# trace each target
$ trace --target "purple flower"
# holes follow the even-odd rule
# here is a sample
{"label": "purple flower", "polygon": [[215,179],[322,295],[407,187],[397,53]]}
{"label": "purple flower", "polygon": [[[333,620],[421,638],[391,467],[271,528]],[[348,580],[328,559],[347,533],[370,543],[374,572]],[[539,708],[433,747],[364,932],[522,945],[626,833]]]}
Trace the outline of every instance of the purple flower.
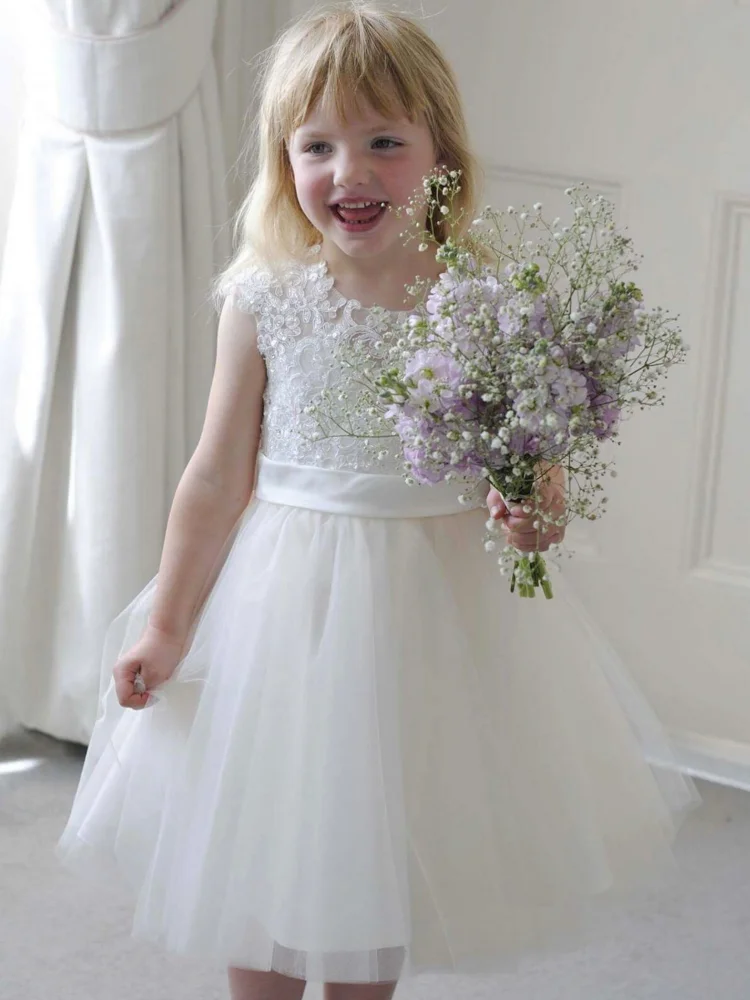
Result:
{"label": "purple flower", "polygon": [[477,320],[483,306],[488,306],[488,316],[496,322],[500,316],[500,310],[507,300],[507,289],[491,274],[482,274],[464,278],[459,277],[452,268],[442,274],[429,293],[425,305],[429,323],[436,337],[448,342],[457,344],[462,353],[468,357],[475,356],[483,336],[482,325],[477,326]]}
{"label": "purple flower", "polygon": [[621,414],[621,410],[612,394],[603,393],[591,400],[590,404],[595,417],[595,421],[593,430],[596,437],[601,440],[610,437],[618,425]]}
{"label": "purple flower", "polygon": [[550,393],[555,403],[565,412],[574,406],[582,405],[588,399],[586,376],[582,373],[561,365],[556,371],[554,380],[550,385]]}
{"label": "purple flower", "polygon": [[419,380],[431,383],[441,382],[456,390],[461,384],[463,379],[463,372],[461,367],[451,355],[437,349],[419,349],[405,366],[404,373],[407,378],[420,376]]}
{"label": "purple flower", "polygon": [[539,336],[551,340],[555,340],[555,333],[550,317],[558,306],[556,300],[544,292],[535,299],[530,313],[527,318],[527,326]]}
{"label": "purple flower", "polygon": [[519,427],[510,434],[508,445],[512,453],[523,455],[534,455],[538,453],[540,448],[540,440],[539,436],[532,434],[527,430]]}

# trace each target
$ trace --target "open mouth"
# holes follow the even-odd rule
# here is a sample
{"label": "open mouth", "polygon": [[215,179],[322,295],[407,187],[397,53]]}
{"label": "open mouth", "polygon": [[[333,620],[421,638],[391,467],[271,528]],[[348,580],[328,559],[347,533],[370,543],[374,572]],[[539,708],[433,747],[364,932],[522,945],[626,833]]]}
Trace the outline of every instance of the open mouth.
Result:
{"label": "open mouth", "polygon": [[374,224],[387,210],[388,203],[379,201],[369,201],[357,203],[339,203],[331,206],[331,210],[338,219],[347,226],[362,227]]}

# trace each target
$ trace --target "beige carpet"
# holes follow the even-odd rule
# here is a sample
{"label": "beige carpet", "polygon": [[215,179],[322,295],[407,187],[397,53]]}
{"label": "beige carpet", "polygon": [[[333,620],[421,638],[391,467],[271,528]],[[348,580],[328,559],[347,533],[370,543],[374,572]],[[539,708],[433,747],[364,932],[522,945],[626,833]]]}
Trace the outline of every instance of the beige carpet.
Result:
{"label": "beige carpet", "polygon": [[[74,791],[82,758],[82,749],[25,732],[0,743],[0,762],[42,757],[41,765],[25,772],[0,774],[0,1000],[227,1000],[223,970],[206,968],[138,946],[128,936],[130,913],[124,898],[115,886],[106,897],[62,871],[52,853]],[[677,850],[683,874],[679,887],[634,901],[602,932],[602,941],[574,954],[538,962],[516,975],[475,978],[424,977],[398,987],[396,1000],[750,1000],[750,794],[701,783],[705,804],[684,827]],[[319,1000],[320,991],[310,986],[305,1000]]]}

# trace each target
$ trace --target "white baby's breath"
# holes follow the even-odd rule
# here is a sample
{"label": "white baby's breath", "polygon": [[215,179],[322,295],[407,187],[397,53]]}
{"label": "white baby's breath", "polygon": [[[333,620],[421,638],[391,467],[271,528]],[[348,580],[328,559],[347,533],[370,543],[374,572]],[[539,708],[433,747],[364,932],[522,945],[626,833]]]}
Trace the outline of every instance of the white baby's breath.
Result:
{"label": "white baby's breath", "polygon": [[[418,301],[402,329],[393,325],[374,341],[363,336],[337,345],[339,359],[353,375],[346,385],[323,393],[313,416],[327,434],[348,434],[367,439],[375,462],[401,450],[406,483],[463,482],[469,476],[487,479],[505,496],[520,504],[534,531],[565,527],[574,517],[596,520],[609,503],[600,481],[612,468],[600,455],[600,441],[618,441],[620,414],[663,403],[660,379],[687,352],[671,315],[642,306],[640,289],[622,277],[640,261],[614,223],[614,207],[600,196],[593,198],[584,183],[565,188],[571,203],[571,224],[544,220],[542,202],[534,202],[533,213],[510,205],[503,214],[486,205],[464,236],[455,237],[447,227],[461,224],[459,170],[426,177],[418,214],[415,201],[404,209],[411,221],[403,238],[416,241],[420,253],[432,247],[444,270],[439,283],[420,279],[406,289]],[[501,571],[522,596],[533,596],[538,588],[551,595],[546,563],[539,552],[522,553],[507,543],[497,559]],[[564,510],[543,505],[543,469],[551,464],[567,472]],[[491,517],[485,525],[485,548],[494,551],[501,526]],[[476,505],[471,493],[462,489],[461,506]],[[425,200],[433,231],[423,229]],[[383,437],[394,440],[392,453],[381,445]]]}

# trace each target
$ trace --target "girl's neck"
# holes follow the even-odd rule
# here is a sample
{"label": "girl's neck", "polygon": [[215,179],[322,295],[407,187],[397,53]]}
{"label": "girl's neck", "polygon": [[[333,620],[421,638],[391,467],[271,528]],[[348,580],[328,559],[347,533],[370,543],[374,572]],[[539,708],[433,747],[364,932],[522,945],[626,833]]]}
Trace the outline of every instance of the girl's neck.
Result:
{"label": "girl's neck", "polygon": [[412,284],[417,276],[435,281],[444,268],[443,264],[435,260],[434,252],[417,252],[400,255],[391,255],[390,261],[380,258],[356,259],[342,253],[336,247],[332,248],[323,244],[321,254],[334,281],[334,287],[344,298],[357,300],[365,307],[380,306],[385,309],[397,311],[408,309],[415,304],[415,299],[407,294],[405,286]]}

